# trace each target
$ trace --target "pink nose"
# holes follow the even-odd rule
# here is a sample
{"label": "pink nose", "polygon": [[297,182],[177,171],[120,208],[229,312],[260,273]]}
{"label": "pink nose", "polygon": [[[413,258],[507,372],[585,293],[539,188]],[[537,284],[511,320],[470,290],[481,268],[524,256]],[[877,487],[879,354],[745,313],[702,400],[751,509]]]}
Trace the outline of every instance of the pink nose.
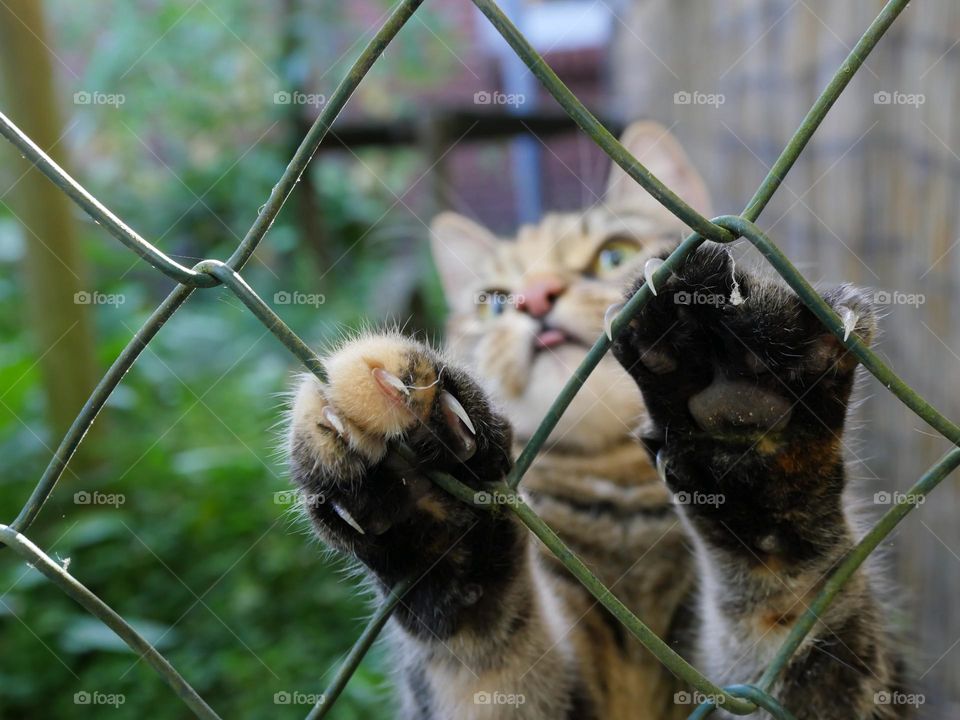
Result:
{"label": "pink nose", "polygon": [[562,279],[554,275],[542,275],[530,279],[529,283],[521,292],[522,297],[517,304],[517,308],[538,319],[545,316],[552,308],[557,299],[564,291],[566,287]]}

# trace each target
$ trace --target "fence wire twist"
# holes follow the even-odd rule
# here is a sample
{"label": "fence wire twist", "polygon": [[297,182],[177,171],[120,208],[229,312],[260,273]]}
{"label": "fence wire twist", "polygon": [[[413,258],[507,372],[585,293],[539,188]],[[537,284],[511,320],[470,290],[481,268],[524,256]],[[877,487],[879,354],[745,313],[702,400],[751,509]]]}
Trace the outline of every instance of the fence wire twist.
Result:
{"label": "fence wire twist", "polygon": [[[333,122],[368,71],[424,0],[402,0],[360,55],[316,119],[238,247],[226,261],[206,259],[190,269],[178,263],[132,230],[64,171],[1,112],[0,133],[97,222],[156,269],[179,282],[128,343],[96,387],[64,437],[19,515],[8,525],[0,524],[0,543],[12,549],[116,633],[154,668],[198,718],[219,720],[218,715],[160,653],[111,608],[25,536],[105,402],[150,341],[196,289],[225,285],[315,375],[324,380],[322,365],[315,353],[273,312],[239,274],[271,226]],[[665,283],[674,267],[706,240],[726,243],[742,238],[753,244],[819,319],[872,374],[917,415],[956,445],[960,446],[960,428],[919,395],[854,334],[845,339],[844,324],[775,244],[754,224],[821,122],[882,36],[908,4],[910,0],[890,0],[864,33],[822,92],[741,214],[707,219],[694,210],[636,160],[563,83],[492,0],[472,0],[579,127],[632,178],[694,231],[673,251],[653,277],[654,284]],[[918,503],[907,500],[893,506],[843,559],[790,633],[756,685],[717,686],[672,649],[622,603],[603,584],[544,521],[523,502],[482,509],[493,512],[513,512],[620,622],[674,674],[739,716],[763,709],[779,720],[794,717],[768,693],[817,620],[864,561]],[[498,490],[513,492],[568,405],[612,344],[612,338],[602,334],[570,377]],[[415,578],[407,578],[390,590],[307,719],[322,718],[328,713]],[[924,497],[960,464],[959,446],[949,451],[916,482],[906,497]],[[615,337],[653,295],[648,285],[642,285],[613,320],[611,336]],[[474,491],[448,475],[432,472],[429,479],[464,502],[475,503]],[[690,719],[707,717],[716,706],[706,702],[691,714]]]}

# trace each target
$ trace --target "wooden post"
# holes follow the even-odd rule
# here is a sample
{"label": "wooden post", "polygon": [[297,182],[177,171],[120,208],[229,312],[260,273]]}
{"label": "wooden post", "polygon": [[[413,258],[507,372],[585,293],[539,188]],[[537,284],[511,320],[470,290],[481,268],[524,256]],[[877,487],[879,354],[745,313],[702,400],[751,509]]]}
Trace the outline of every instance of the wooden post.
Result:
{"label": "wooden post", "polygon": [[[84,282],[75,224],[69,199],[33,167],[18,159],[13,165],[16,186],[7,198],[0,201],[9,207],[23,226],[26,242],[24,265],[24,324],[32,333],[46,397],[48,422],[58,436],[64,433],[94,386],[96,369],[89,306],[76,302],[77,294],[92,290]],[[7,0],[0,4],[0,64],[11,118],[23,128],[39,146],[61,164],[65,148],[58,141],[62,132],[42,4],[34,0]]]}

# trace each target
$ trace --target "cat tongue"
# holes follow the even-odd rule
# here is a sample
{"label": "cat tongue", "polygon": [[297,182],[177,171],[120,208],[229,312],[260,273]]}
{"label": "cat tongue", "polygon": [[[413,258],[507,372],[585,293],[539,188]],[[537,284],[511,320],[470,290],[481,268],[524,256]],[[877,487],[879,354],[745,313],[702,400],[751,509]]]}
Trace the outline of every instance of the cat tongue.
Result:
{"label": "cat tongue", "polygon": [[561,330],[553,329],[548,329],[539,333],[536,338],[537,344],[540,348],[549,348],[564,343],[566,340],[566,336]]}

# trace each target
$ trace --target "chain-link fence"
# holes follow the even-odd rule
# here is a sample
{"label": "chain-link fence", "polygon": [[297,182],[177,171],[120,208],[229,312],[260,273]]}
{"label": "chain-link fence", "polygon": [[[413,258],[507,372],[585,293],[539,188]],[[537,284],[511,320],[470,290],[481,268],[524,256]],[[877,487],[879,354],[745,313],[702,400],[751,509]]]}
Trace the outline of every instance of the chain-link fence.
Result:
{"label": "chain-link fence", "polygon": [[[105,402],[150,341],[196,289],[226,285],[311,372],[323,379],[322,363],[313,351],[271,310],[239,274],[271,226],[329,128],[363,78],[424,0],[402,0],[361,54],[313,124],[241,243],[226,261],[207,259],[188,269],[138,235],[66,173],[5,116],[0,113],[0,133],[97,222],[156,269],[180,283],[146,321],[100,381],[68,431],[19,515],[8,525],[0,525],[0,540],[115,632],[158,672],[199,718],[220,717],[156,649],[111,608],[25,536]],[[847,333],[843,322],[771,240],[754,224],[821,122],[882,36],[910,1],[890,0],[861,37],[814,104],[741,214],[708,219],[700,215],[635,159],[562,82],[492,0],[472,0],[581,129],[633,179],[695,232],[679,245],[652,276],[653,284],[662,284],[686,256],[706,240],[725,243],[744,238],[755,246],[831,333],[885,386],[916,414],[955,445],[960,445],[960,429],[908,386],[853,333]],[[523,502],[480,507],[489,512],[513,512],[614,617],[677,676],[733,714],[744,715],[762,708],[780,720],[793,717],[769,692],[801,643],[850,577],[905,516],[960,463],[960,448],[954,448],[930,468],[841,561],[814,600],[810,603],[756,684],[719,687],[687,662],[615,597],[544,521]],[[610,334],[600,336],[560,393],[503,482],[495,490],[512,494],[573,397],[610,347],[613,339],[654,294],[645,283],[614,317]],[[308,718],[326,716],[396,607],[417,578],[410,577],[393,588],[377,610]],[[477,504],[476,492],[446,474],[431,473],[430,479],[462,501]],[[716,706],[705,702],[689,718],[706,718]],[[411,452],[402,446],[395,449],[402,454]]]}

